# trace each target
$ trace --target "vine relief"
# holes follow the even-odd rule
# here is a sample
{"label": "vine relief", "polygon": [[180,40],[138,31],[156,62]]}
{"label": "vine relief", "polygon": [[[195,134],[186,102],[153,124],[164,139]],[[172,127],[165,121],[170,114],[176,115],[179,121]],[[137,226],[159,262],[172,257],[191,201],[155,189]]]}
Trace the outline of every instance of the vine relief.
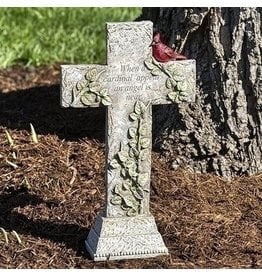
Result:
{"label": "vine relief", "polygon": [[145,193],[149,193],[149,187],[146,187],[150,177],[148,172],[143,171],[144,164],[143,163],[150,158],[150,130],[147,125],[145,116],[146,116],[147,107],[142,101],[137,101],[134,106],[134,110],[129,116],[130,126],[127,133],[128,139],[128,144],[124,146],[120,143],[120,149],[110,164],[110,169],[116,171],[119,175],[120,182],[116,184],[112,191],[111,204],[118,205],[125,211],[127,216],[135,216],[142,213],[142,202],[145,197]]}
{"label": "vine relief", "polygon": [[187,96],[188,84],[186,77],[186,73],[183,65],[179,64],[180,63],[172,64],[164,64],[157,61],[152,57],[150,55],[144,62],[144,64],[149,71],[150,71],[153,76],[157,76],[161,74],[161,72],[162,72],[167,75],[167,78],[165,84],[166,87],[169,91],[167,95],[167,99],[173,102],[177,102],[178,103],[184,101],[186,101]]}
{"label": "vine relief", "polygon": [[101,82],[100,84],[99,79],[100,75],[106,71],[104,70],[99,71],[95,68],[91,68],[84,76],[84,79],[77,82],[74,88],[73,89],[73,94],[78,96],[79,94],[80,96],[80,100],[84,106],[89,106],[93,104],[101,104],[105,106],[111,105],[112,101],[108,93],[108,89],[102,87]]}

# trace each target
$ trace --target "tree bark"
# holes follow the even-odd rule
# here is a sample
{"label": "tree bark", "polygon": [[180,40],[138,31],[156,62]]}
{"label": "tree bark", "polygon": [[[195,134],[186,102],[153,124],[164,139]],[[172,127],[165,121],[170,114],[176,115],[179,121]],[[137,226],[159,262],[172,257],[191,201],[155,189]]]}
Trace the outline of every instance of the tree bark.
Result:
{"label": "tree bark", "polygon": [[166,42],[170,45],[175,44],[177,50],[191,59],[196,59],[197,71],[196,103],[190,104],[179,104],[179,108],[175,108],[173,105],[156,108],[154,115],[154,126],[153,131],[156,145],[160,146],[172,164],[173,168],[186,167],[202,173],[207,173],[211,172],[227,178],[243,175],[250,175],[262,171],[262,69],[261,63],[262,49],[261,31],[262,25],[262,8],[143,8],[142,16],[137,20],[153,20],[155,29],[162,32],[166,38]]}

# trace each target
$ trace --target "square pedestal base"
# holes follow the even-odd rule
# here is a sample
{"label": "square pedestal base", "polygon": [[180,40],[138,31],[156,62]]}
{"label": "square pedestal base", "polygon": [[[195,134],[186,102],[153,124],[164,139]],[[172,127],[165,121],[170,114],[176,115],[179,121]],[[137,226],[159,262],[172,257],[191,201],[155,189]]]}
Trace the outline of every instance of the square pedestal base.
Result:
{"label": "square pedestal base", "polygon": [[157,229],[153,215],[146,216],[142,216],[118,218],[106,217],[98,214],[95,224],[91,229],[85,242],[86,248],[94,261],[115,260],[126,259],[155,257],[161,255],[168,255],[168,250],[165,245],[161,236]]}

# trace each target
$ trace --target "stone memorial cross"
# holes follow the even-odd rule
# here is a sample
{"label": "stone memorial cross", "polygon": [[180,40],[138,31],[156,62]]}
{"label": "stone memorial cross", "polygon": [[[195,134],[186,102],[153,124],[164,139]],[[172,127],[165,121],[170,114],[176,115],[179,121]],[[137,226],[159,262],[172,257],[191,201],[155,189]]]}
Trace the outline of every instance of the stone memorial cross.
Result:
{"label": "stone memorial cross", "polygon": [[86,240],[86,247],[91,256],[95,261],[115,259],[142,258],[168,254],[168,251],[156,226],[154,218],[150,213],[149,208],[150,176],[151,169],[152,105],[168,104],[183,102],[194,102],[195,92],[195,60],[171,61],[167,63],[159,63],[152,56],[151,44],[153,35],[153,23],[149,21],[141,22],[107,23],[107,65],[65,65],[61,67],[62,72],[61,87],[61,103],[63,107],[89,107],[107,106],[106,117],[106,171],[105,175],[106,189],[106,203],[105,209],[97,218]]}

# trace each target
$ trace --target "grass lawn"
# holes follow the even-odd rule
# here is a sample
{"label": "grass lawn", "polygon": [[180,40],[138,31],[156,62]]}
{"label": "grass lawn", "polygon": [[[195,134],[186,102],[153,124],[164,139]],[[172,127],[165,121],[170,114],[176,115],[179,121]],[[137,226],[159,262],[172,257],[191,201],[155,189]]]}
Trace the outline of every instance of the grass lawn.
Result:
{"label": "grass lawn", "polygon": [[0,67],[3,68],[19,63],[27,66],[34,65],[51,64],[55,62],[76,63],[105,63],[106,57],[105,22],[132,21],[140,15],[141,8],[128,8],[123,8],[0,8],[0,47],[1,51],[0,58]]}

